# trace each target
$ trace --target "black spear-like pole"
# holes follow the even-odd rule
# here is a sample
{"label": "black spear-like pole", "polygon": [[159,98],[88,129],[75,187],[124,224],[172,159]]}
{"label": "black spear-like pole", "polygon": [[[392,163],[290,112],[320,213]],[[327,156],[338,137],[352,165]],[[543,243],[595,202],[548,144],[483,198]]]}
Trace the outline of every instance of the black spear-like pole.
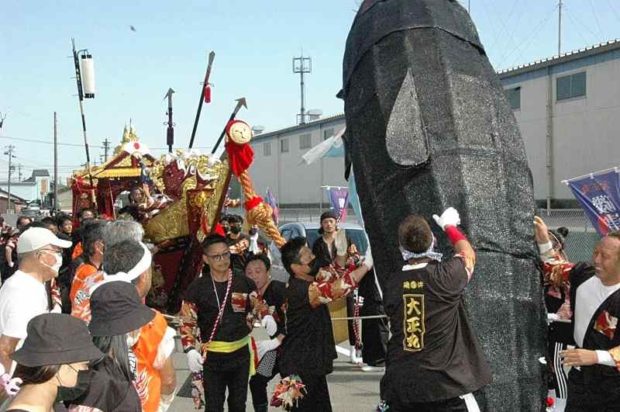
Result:
{"label": "black spear-like pole", "polygon": [[198,107],[194,124],[189,144],[190,150],[193,146],[195,137],[199,121],[203,103],[204,95],[204,88],[208,85],[215,54],[213,51],[210,51],[208,59],[208,64],[204,80],[203,87],[201,90]]}
{"label": "black spear-like pole", "polygon": [[225,135],[226,131],[226,127],[230,121],[234,120],[241,107],[245,107],[247,110],[247,104],[246,99],[247,98],[243,97],[235,100],[238,102],[235,108],[231,114],[228,121],[225,126],[212,150],[211,154],[215,154]]}
{"label": "black spear-like pole", "polygon": [[168,147],[168,152],[172,154],[172,150],[174,142],[174,130],[172,102],[172,94],[176,92],[170,87],[164,98],[168,98],[168,109],[167,113],[168,117],[167,128],[167,136],[166,143]]}

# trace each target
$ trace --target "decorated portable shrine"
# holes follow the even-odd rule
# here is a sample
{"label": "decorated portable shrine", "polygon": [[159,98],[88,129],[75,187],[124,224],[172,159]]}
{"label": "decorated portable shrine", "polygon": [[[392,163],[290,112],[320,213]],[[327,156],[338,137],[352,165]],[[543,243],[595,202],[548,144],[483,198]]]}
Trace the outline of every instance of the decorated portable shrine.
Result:
{"label": "decorated portable shrine", "polygon": [[[133,208],[134,216],[145,228],[145,241],[155,246],[153,274],[153,287],[147,303],[173,314],[178,310],[182,293],[196,276],[202,266],[202,251],[200,245],[205,236],[214,231],[221,210],[224,205],[230,180],[233,175],[240,181],[243,191],[248,224],[257,224],[280,247],[284,242],[272,219],[272,210],[254,190],[248,170],[253,161],[253,152],[249,143],[252,137],[251,128],[244,121],[232,120],[226,125],[226,155],[222,159],[203,154],[193,149],[166,154],[156,159],[139,139],[133,128],[125,129],[121,143],[115,150],[112,158],[102,165],[91,168],[90,174],[85,170],[74,172],[71,184],[74,196],[73,209],[74,217],[82,209],[88,207],[96,209],[102,218],[124,218],[118,213]],[[122,193],[128,193],[129,207],[122,207]]]}
{"label": "decorated portable shrine", "polygon": [[152,167],[156,160],[145,145],[139,141],[134,129],[125,127],[121,142],[114,150],[113,156],[102,165],[91,167],[90,172],[86,169],[73,172],[71,179],[71,187],[73,194],[73,216],[77,216],[78,212],[84,208],[96,208],[101,216],[115,218],[114,204],[120,194],[140,184],[144,178],[146,171]]}

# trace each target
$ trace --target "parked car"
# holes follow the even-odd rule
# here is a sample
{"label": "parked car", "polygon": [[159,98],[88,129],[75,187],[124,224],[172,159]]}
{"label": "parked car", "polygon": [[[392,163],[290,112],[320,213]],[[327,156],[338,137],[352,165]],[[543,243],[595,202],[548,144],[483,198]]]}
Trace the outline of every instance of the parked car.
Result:
{"label": "parked car", "polygon": [[[320,224],[314,222],[310,223],[294,222],[281,225],[279,229],[285,239],[288,240],[295,237],[305,237],[310,248],[320,236],[318,232]],[[364,229],[360,225],[351,223],[341,223],[338,225],[340,229],[345,229],[347,235],[356,246],[361,255],[365,253],[369,243],[368,237]],[[272,260],[272,265],[271,274],[273,279],[287,282],[289,276],[282,264],[279,251],[272,241],[270,249]]]}

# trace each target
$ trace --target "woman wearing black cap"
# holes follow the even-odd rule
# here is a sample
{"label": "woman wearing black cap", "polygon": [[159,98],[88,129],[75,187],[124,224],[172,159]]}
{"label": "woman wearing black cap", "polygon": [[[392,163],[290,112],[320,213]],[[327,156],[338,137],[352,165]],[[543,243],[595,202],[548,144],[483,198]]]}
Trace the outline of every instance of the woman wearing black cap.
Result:
{"label": "woman wearing black cap", "polygon": [[27,325],[27,336],[22,347],[11,356],[18,364],[13,376],[24,380],[21,389],[15,398],[10,404],[7,412],[32,411],[51,411],[56,400],[74,396],[84,382],[88,385],[90,379],[88,369],[89,362],[101,359],[105,355],[93,345],[85,323],[80,320],[64,314],[43,314],[33,318]]}

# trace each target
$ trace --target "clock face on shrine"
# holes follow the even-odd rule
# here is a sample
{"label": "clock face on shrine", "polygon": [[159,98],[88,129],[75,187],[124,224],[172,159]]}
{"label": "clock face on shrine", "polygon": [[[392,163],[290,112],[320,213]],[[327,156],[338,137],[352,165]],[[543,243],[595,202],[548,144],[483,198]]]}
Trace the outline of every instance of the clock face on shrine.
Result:
{"label": "clock face on shrine", "polygon": [[228,129],[227,133],[229,138],[235,143],[240,145],[244,144],[249,143],[252,137],[252,130],[250,126],[246,123],[238,120],[231,123]]}

